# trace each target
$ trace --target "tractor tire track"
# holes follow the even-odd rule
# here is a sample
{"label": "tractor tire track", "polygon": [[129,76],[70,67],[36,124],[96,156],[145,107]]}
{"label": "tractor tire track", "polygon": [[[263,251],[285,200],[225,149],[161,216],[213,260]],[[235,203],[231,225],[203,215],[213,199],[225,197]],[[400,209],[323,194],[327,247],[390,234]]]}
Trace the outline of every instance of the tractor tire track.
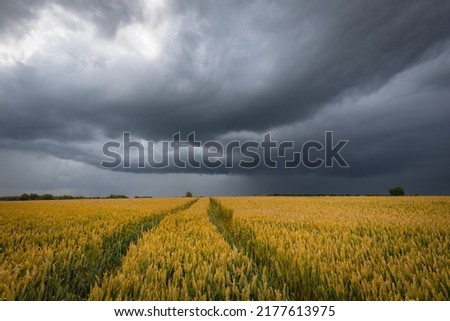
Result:
{"label": "tractor tire track", "polygon": [[50,272],[46,279],[44,297],[39,300],[88,300],[91,288],[96,284],[100,285],[105,274],[113,272],[120,267],[123,258],[127,253],[130,245],[136,243],[143,233],[150,231],[157,227],[164,217],[168,215],[177,213],[185,210],[192,206],[199,199],[194,199],[171,210],[158,214],[144,217],[138,221],[130,223],[121,227],[103,239],[100,247],[88,243],[80,255],[76,254],[70,258],[70,264],[63,266],[57,266],[64,263],[55,262],[54,270],[62,269],[66,271],[57,279],[54,280]]}
{"label": "tractor tire track", "polygon": [[233,210],[226,207],[214,198],[210,198],[210,204],[208,211],[210,220],[216,227],[219,232],[230,246],[236,248],[241,251],[253,261],[258,274],[267,273],[268,281],[272,288],[280,291],[287,300],[318,300],[337,299],[332,297],[324,297],[316,292],[316,285],[319,279],[324,282],[318,273],[311,267],[300,271],[287,258],[282,258],[278,255],[276,247],[258,242],[254,229],[238,226],[233,222]]}

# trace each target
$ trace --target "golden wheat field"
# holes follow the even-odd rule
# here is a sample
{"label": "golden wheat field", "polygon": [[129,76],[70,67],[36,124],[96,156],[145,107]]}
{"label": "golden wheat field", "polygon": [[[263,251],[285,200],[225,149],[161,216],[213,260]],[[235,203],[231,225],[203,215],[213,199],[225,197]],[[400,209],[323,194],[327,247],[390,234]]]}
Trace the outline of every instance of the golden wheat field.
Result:
{"label": "golden wheat field", "polygon": [[450,300],[450,197],[230,197],[204,198],[175,198],[0,202],[0,299],[5,300]]}

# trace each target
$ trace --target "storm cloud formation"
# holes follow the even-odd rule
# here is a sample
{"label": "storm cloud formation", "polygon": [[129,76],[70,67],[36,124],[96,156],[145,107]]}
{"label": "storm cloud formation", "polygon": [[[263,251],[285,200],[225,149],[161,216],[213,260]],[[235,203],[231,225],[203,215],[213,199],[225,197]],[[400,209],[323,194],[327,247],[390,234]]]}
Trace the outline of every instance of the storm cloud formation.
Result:
{"label": "storm cloud formation", "polygon": [[[401,184],[413,193],[450,193],[449,149],[450,91],[450,3],[446,1],[257,1],[84,1],[17,1],[0,2],[0,157],[11,162],[3,166],[1,193],[9,192],[15,178],[8,175],[16,157],[27,157],[32,168],[35,154],[53,161],[68,160],[79,162],[81,167],[98,166],[102,158],[101,147],[105,141],[119,138],[124,131],[131,132],[135,139],[154,140],[169,139],[176,131],[186,135],[194,130],[200,140],[223,140],[261,137],[269,130],[277,140],[291,140],[301,144],[309,139],[322,139],[324,131],[333,130],[337,138],[350,140],[343,153],[351,167],[322,169],[317,171],[270,169],[251,172],[227,170],[226,175],[233,175],[234,185],[241,184],[245,193],[356,193],[385,192],[391,184]],[[202,193],[207,193],[211,176],[194,176],[191,183]],[[122,193],[126,193],[135,178],[125,178]],[[58,182],[41,188],[45,190],[58,190]],[[107,188],[97,188],[97,194],[108,193]],[[77,185],[77,191],[95,192]],[[105,169],[93,171],[103,176]],[[224,186],[223,194],[233,189]],[[180,173],[175,168],[167,172]]]}

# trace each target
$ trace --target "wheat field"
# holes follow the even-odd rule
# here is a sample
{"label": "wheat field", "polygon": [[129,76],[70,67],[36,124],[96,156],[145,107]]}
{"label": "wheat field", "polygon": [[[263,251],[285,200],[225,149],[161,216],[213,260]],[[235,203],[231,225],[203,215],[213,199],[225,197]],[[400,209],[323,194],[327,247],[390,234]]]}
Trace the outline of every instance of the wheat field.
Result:
{"label": "wheat field", "polygon": [[0,299],[5,300],[450,300],[450,197],[228,197],[204,198],[175,198],[0,202]]}

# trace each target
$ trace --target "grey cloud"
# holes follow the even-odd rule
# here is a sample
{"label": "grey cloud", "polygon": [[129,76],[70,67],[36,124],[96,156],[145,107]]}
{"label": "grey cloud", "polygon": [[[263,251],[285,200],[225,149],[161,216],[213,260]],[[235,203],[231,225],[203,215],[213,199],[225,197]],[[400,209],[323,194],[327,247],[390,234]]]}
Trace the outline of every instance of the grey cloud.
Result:
{"label": "grey cloud", "polygon": [[[107,132],[112,133],[126,129],[145,137],[159,138],[169,135],[176,130],[188,131],[195,130],[209,136],[246,129],[260,131],[308,117],[317,112],[326,104],[350,92],[372,92],[404,69],[418,62],[427,51],[447,39],[449,5],[445,2],[439,6],[431,6],[426,2],[417,0],[414,4],[369,2],[363,4],[345,1],[330,7],[320,2],[314,5],[301,2],[258,4],[219,5],[183,2],[174,14],[182,17],[183,26],[165,49],[166,62],[164,72],[140,62],[127,62],[136,66],[111,66],[118,78],[108,79],[110,72],[100,67],[94,76],[97,81],[113,87],[133,86],[132,90],[119,99],[106,101],[100,97],[107,92],[104,88],[92,93],[92,89],[79,87],[76,75],[68,78],[73,82],[60,87],[60,93],[48,92],[49,87],[57,85],[60,79],[44,79],[35,74],[33,83],[25,84],[7,78],[2,81],[14,83],[16,94],[26,100],[28,91],[39,91],[43,95],[37,101],[31,98],[22,102],[22,108],[30,112],[39,107],[45,113],[56,114],[51,124],[41,124],[43,128],[60,125],[64,120],[58,114],[87,123],[92,119]],[[84,8],[86,12],[100,12],[105,15],[121,6],[89,1],[96,9]],[[93,95],[91,109],[85,109],[85,102],[72,98]],[[64,106],[59,109],[54,106],[59,96],[65,97]],[[50,64],[43,64],[35,68],[56,68]],[[68,66],[65,74],[77,73]],[[270,6],[273,15],[263,8]],[[125,10],[125,17],[132,15]],[[206,51],[202,57],[201,48]]]}
{"label": "grey cloud", "polygon": [[22,25],[26,20],[34,18],[36,9],[40,7],[45,1],[32,1],[34,0],[23,1],[17,0],[19,1],[0,1],[0,34],[3,33],[25,31],[21,29]]}
{"label": "grey cloud", "polygon": [[[82,60],[91,53],[69,42],[56,43],[45,53],[37,53],[31,64],[0,67],[0,148],[38,151],[64,159],[71,159],[98,166],[101,155],[97,147],[105,140],[119,137],[123,131],[131,131],[134,137],[150,140],[168,139],[179,130],[185,135],[195,130],[200,140],[222,139],[231,133],[247,132],[257,136],[270,130],[281,139],[296,140],[300,145],[307,139],[322,138],[324,130],[334,130],[339,138],[351,140],[345,150],[351,169],[332,169],[288,171],[259,169],[254,171],[225,170],[214,172],[247,176],[265,175],[281,182],[289,175],[336,180],[370,178],[375,181],[387,175],[405,175],[417,169],[428,171],[440,188],[444,185],[437,172],[450,158],[447,151],[449,113],[447,108],[449,81],[449,55],[450,3],[446,1],[338,1],[234,2],[170,1],[166,9],[153,17],[146,16],[138,1],[22,1],[0,3],[0,32],[17,38],[28,32],[28,23],[36,18],[40,9],[55,3],[96,26],[99,40],[114,43],[120,30],[130,24],[153,19],[150,28],[155,30],[166,22],[170,31],[165,37],[161,56],[154,61],[128,56],[110,61],[106,52],[100,52],[94,63]],[[187,171],[170,168],[166,171],[176,173]],[[60,61],[52,57],[63,55]]]}
{"label": "grey cloud", "polygon": [[139,2],[134,0],[129,1],[119,0],[98,0],[94,1],[84,0],[6,0],[0,2],[0,33],[11,32],[15,33],[20,36],[28,32],[26,25],[27,21],[36,19],[39,11],[51,5],[58,5],[80,16],[96,25],[100,35],[107,37],[113,37],[120,26],[135,21],[139,21],[142,17],[138,6]]}

